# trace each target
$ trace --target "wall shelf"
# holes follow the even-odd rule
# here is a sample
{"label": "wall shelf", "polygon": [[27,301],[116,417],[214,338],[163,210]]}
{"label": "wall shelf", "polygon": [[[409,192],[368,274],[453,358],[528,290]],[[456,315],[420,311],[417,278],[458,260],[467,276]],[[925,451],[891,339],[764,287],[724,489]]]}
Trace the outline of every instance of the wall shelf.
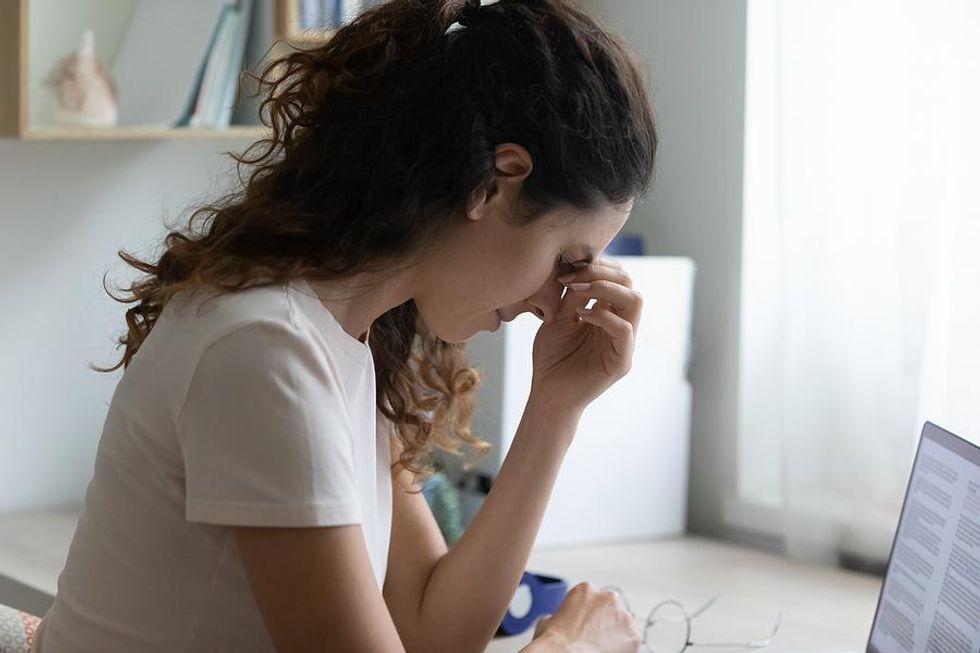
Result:
{"label": "wall shelf", "polygon": [[310,45],[323,43],[333,36],[336,30],[308,30],[304,31],[297,31],[291,34],[287,37],[287,41],[292,44],[304,46],[308,47]]}
{"label": "wall shelf", "polygon": [[[32,111],[31,102],[38,99],[31,97],[31,92],[38,94],[36,78],[38,72],[31,69],[32,48],[30,43],[29,6],[33,0],[0,0],[0,137],[12,137],[27,140],[142,140],[167,139],[260,139],[268,132],[265,126],[234,124],[227,128],[179,128],[124,126],[105,128],[66,127],[53,124],[40,124]],[[274,22],[274,39],[278,48],[286,46],[305,47],[326,42],[335,33],[330,30],[312,30],[302,31],[296,29],[296,0],[264,0]]]}
{"label": "wall shelf", "polygon": [[188,128],[173,128],[169,129],[157,128],[119,127],[102,129],[92,128],[39,127],[30,129],[20,134],[20,138],[27,140],[139,140],[162,139],[196,139],[237,138],[258,139],[268,132],[263,126],[234,125],[228,128],[220,129]]}

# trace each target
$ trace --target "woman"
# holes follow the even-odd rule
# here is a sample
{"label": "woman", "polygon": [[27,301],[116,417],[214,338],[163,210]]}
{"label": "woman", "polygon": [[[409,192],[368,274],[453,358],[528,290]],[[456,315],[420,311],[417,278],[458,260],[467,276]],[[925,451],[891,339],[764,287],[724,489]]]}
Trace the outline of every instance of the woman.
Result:
{"label": "woman", "polygon": [[[131,286],[122,361],[125,370],[108,412],[86,501],[53,606],[40,625],[35,652],[119,652],[482,651],[494,635],[525,567],[550,491],[583,409],[629,369],[642,301],[620,266],[596,255],[612,240],[651,181],[657,138],[637,66],[617,40],[564,0],[507,0],[485,5],[437,0],[393,0],[365,12],[320,48],[291,53],[264,70],[262,114],[271,134],[235,159],[253,168],[241,190],[194,212],[186,229],[170,232],[155,264],[119,254],[146,276]],[[449,551],[418,489],[436,449],[486,448],[468,429],[477,373],[465,363],[462,342],[529,310],[543,320],[533,347],[533,385],[519,429],[484,507]],[[639,651],[637,628],[611,594],[583,584],[574,588],[557,614],[539,624],[528,651]]]}

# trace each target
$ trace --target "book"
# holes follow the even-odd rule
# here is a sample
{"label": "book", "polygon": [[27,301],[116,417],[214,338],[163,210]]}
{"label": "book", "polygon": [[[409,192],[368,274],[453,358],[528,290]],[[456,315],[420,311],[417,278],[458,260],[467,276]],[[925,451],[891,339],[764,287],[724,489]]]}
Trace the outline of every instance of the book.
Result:
{"label": "book", "polygon": [[194,127],[212,127],[211,116],[217,95],[221,92],[220,86],[224,73],[224,69],[231,55],[231,49],[238,23],[239,16],[235,7],[231,4],[227,4],[224,8],[216,29],[216,33],[213,45],[205,56],[204,71],[197,94],[194,109],[189,118],[189,126]]}
{"label": "book", "polygon": [[250,27],[253,4],[253,0],[238,0],[236,28],[224,72],[222,76],[220,90],[217,94],[213,112],[209,112],[212,125],[218,128],[224,128],[229,126],[236,99],[238,93],[239,81],[243,66],[246,43]]}
{"label": "book", "polygon": [[238,0],[237,4],[229,4],[220,19],[212,45],[207,54],[192,111],[185,121],[192,127],[207,128],[224,128],[229,126],[237,94],[254,0]]}
{"label": "book", "polygon": [[318,27],[321,23],[321,4],[320,0],[287,0],[293,2],[298,2],[298,23],[297,27],[301,30],[313,29]]}
{"label": "book", "polygon": [[339,11],[338,20],[341,26],[350,22],[359,15],[364,7],[364,3],[363,0],[339,0]]}
{"label": "book", "polygon": [[319,28],[327,30],[333,30],[339,28],[339,4],[340,0],[320,0],[320,17]]}
{"label": "book", "polygon": [[197,111],[202,99],[201,90],[209,63],[212,59],[212,53],[215,51],[220,31],[232,8],[229,4],[225,4],[218,19],[212,31],[211,37],[202,57],[199,62],[198,69],[194,82],[188,94],[184,108],[174,125],[176,127],[189,127],[191,118]]}

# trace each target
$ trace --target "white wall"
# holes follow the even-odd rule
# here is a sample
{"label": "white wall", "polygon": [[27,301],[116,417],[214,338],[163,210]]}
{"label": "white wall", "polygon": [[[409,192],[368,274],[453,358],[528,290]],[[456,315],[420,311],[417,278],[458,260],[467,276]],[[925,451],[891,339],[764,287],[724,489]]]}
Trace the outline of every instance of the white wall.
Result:
{"label": "white wall", "polygon": [[0,138],[0,391],[0,510],[28,509],[80,501],[92,472],[95,451],[108,403],[120,373],[104,374],[87,369],[90,362],[103,367],[119,359],[113,341],[123,331],[125,306],[110,299],[102,289],[102,275],[108,271],[107,286],[125,285],[137,275],[116,256],[117,249],[147,255],[164,233],[163,217],[175,218],[190,203],[218,190],[229,167],[218,151],[242,145],[231,140],[120,142],[36,142]]}
{"label": "white wall", "polygon": [[[0,372],[0,510],[36,507],[80,500],[89,479],[101,425],[118,374],[106,375],[88,370],[88,362],[104,365],[117,357],[111,339],[123,329],[123,306],[110,300],[101,289],[101,275],[108,269],[110,282],[123,283],[132,277],[115,253],[119,247],[131,251],[150,246],[162,235],[164,210],[171,216],[214,187],[227,164],[217,152],[237,145],[231,141],[59,143],[0,140]],[[721,461],[733,460],[737,370],[737,313],[740,263],[745,22],[745,0],[590,0],[621,31],[648,65],[661,140],[656,187],[649,200],[637,206],[627,228],[644,233],[652,254],[691,256],[697,265],[694,314],[695,348],[691,372],[694,393],[689,525],[696,532],[713,532],[720,523],[720,502],[731,468]]]}
{"label": "white wall", "polygon": [[[241,150],[248,142],[228,139],[174,141],[36,142],[0,138],[0,469],[0,511],[80,502],[91,473],[103,419],[120,371],[109,374],[89,370],[89,363],[104,367],[119,360],[113,341],[124,332],[126,305],[111,300],[101,287],[104,272],[108,287],[127,285],[139,275],[116,256],[117,249],[148,256],[165,232],[163,217],[176,218],[188,207],[228,187],[233,161],[220,152]],[[52,94],[39,83],[60,56],[76,48],[82,28],[96,28],[96,50],[105,62],[111,62],[132,1],[128,0],[79,0],[66,9],[56,0],[32,0],[30,18],[31,38],[30,65],[32,122],[45,122],[51,114]],[[255,0],[245,64],[257,67],[273,38],[274,0]],[[234,122],[256,122],[258,99],[243,94]]]}
{"label": "white wall", "polygon": [[694,350],[691,372],[693,391],[692,440],[690,479],[689,530],[712,534],[720,531],[722,495],[731,488],[735,445],[742,192],[746,0],[589,0],[588,5],[622,33],[647,68],[661,138],[655,189],[644,204],[638,204],[627,228],[644,233],[650,254],[691,256],[697,267],[694,312]]}

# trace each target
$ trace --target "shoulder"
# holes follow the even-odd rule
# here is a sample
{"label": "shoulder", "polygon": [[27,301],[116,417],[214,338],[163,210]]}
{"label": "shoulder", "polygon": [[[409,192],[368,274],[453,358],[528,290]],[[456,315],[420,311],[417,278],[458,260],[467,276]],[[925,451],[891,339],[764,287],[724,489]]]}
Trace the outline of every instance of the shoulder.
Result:
{"label": "shoulder", "polygon": [[171,334],[169,341],[187,351],[196,351],[199,358],[216,348],[241,350],[255,360],[264,352],[319,352],[319,358],[333,359],[332,332],[323,325],[323,319],[310,305],[310,299],[292,281],[254,286],[242,290],[227,292],[214,289],[197,289],[180,293],[166,307],[160,326]]}
{"label": "shoulder", "polygon": [[312,326],[298,314],[285,284],[259,286],[232,292],[220,292],[213,290],[197,290],[183,295],[167,306],[168,312],[160,325],[170,335],[165,339],[176,346],[174,350],[193,355],[191,372],[196,378],[209,371],[227,380],[235,380],[240,388],[249,379],[260,379],[269,384],[305,377],[307,381],[317,379],[326,382],[333,367],[321,340],[311,330]]}
{"label": "shoulder", "polygon": [[221,291],[209,288],[201,288],[183,291],[173,298],[165,310],[169,321],[194,330],[203,340],[213,341],[225,334],[257,322],[290,324],[294,323],[286,284],[269,284],[233,291]]}

